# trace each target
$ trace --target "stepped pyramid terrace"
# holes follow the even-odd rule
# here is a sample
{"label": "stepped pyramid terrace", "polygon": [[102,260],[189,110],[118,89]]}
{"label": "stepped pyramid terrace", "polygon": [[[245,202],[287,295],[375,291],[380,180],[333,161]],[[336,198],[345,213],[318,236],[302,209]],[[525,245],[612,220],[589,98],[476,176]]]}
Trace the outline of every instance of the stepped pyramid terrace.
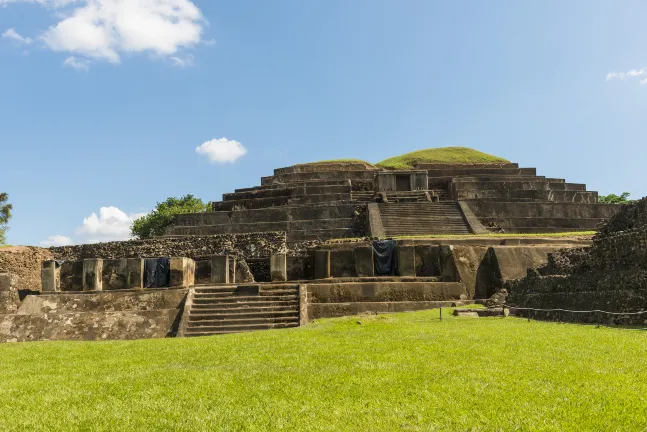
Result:
{"label": "stepped pyramid terrace", "polygon": [[[69,339],[128,339],[210,335],[301,326],[315,319],[367,313],[376,314],[491,302],[506,285],[521,304],[536,301],[536,278],[515,286],[531,269],[554,265],[556,257],[580,257],[580,248],[592,245],[591,236],[577,233],[595,230],[606,220],[618,232],[637,225],[646,206],[627,207],[598,203],[597,192],[587,190],[586,185],[538,175],[537,170],[468,148],[437,148],[401,155],[376,164],[355,160],[324,161],[275,169],[273,175],[261,178],[260,186],[236,190],[211,205],[211,211],[178,215],[163,236],[138,240],[0,252],[0,342]],[[556,308],[573,294],[559,284],[561,275],[546,281],[556,281],[556,294],[541,299]],[[640,230],[619,247],[628,250],[638,248],[644,233]],[[576,300],[581,307],[588,305],[589,295],[580,293]],[[626,302],[612,307],[619,310],[637,306]],[[611,246],[625,234],[607,236]],[[589,298],[607,302],[607,292]]]}
{"label": "stepped pyramid terrace", "polygon": [[344,160],[302,164],[275,169],[273,175],[260,178],[260,186],[240,189],[224,194],[222,201],[212,202],[212,212],[180,215],[167,231],[168,236],[202,235],[282,231],[287,233],[288,241],[321,240],[367,236],[380,238],[419,235],[466,234],[483,234],[491,231],[511,233],[547,233],[595,230],[599,223],[615,213],[617,206],[598,203],[597,192],[587,190],[586,185],[538,175],[536,168],[521,167],[516,163],[467,148],[451,147],[422,150],[389,159],[375,165],[363,161]]}

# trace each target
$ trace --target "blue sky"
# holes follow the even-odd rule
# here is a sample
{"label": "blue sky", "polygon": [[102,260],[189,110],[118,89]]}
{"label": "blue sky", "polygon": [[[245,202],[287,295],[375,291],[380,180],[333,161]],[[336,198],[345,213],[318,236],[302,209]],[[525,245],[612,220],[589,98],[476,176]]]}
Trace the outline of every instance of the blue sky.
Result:
{"label": "blue sky", "polygon": [[[8,238],[13,245],[107,240],[127,236],[128,221],[167,197],[191,193],[211,201],[234,189],[256,185],[276,167],[330,158],[360,158],[376,162],[393,155],[427,147],[468,146],[538,168],[539,174],[582,183],[605,194],[629,191],[633,197],[647,196],[647,146],[647,81],[647,33],[644,29],[647,3],[641,1],[549,0],[526,1],[336,0],[317,1],[109,0],[0,0],[0,190],[8,192],[15,209]],[[195,152],[205,142],[208,152]]]}

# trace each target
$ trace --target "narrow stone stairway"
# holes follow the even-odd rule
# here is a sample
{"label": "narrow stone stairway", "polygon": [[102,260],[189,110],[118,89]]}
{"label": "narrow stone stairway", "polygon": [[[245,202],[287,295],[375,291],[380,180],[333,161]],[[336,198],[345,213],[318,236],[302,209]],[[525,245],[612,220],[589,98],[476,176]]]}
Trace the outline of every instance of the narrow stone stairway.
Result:
{"label": "narrow stone stairway", "polygon": [[456,201],[442,201],[440,202],[396,203],[382,203],[378,204],[384,230],[387,237],[414,235],[439,234],[471,234],[471,231],[465,220],[462,210]]}
{"label": "narrow stone stairway", "polygon": [[351,198],[353,201],[366,202],[375,202],[375,192],[371,191],[353,191],[351,194]]}
{"label": "narrow stone stairway", "polygon": [[297,327],[299,323],[299,286],[292,284],[280,285],[245,285],[196,286],[189,307],[183,330],[183,336],[201,336],[280,328]]}

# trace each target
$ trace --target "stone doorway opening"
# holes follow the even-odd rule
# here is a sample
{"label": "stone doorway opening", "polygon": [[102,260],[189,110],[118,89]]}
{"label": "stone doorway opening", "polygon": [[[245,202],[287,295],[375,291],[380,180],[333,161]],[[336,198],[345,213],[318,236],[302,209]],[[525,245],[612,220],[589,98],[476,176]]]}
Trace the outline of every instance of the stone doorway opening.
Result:
{"label": "stone doorway opening", "polygon": [[396,191],[411,191],[411,176],[409,175],[396,175]]}

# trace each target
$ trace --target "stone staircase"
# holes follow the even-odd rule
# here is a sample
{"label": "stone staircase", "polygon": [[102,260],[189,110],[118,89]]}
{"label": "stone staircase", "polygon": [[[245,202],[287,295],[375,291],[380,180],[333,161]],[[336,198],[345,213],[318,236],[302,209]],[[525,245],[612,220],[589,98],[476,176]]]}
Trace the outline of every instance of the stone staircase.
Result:
{"label": "stone staircase", "polygon": [[386,194],[388,202],[406,203],[407,202],[429,202],[430,198],[428,194],[424,191],[419,190],[417,191],[407,191],[387,192]]}
{"label": "stone staircase", "polygon": [[388,237],[414,235],[441,234],[471,234],[471,230],[465,220],[462,210],[456,201],[442,201],[440,202],[398,203],[382,203],[378,204],[385,235]]}
{"label": "stone staircase", "polygon": [[375,192],[371,191],[353,191],[351,194],[351,199],[354,201],[371,203],[369,202],[375,202]]}
{"label": "stone staircase", "polygon": [[294,284],[265,285],[245,285],[196,286],[187,302],[180,330],[180,334],[184,336],[201,336],[293,327],[299,326],[299,286]]}

